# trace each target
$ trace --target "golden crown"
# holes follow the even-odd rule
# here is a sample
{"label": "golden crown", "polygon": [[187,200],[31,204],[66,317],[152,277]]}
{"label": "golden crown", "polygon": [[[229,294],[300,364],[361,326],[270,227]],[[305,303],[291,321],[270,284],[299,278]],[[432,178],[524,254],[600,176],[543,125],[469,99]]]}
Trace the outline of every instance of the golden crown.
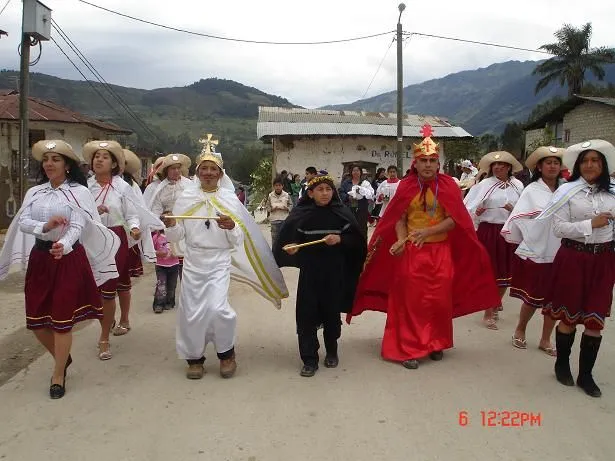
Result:
{"label": "golden crown", "polygon": [[223,167],[223,161],[221,155],[215,152],[215,147],[219,142],[219,140],[214,140],[212,134],[207,134],[206,137],[199,139],[199,143],[203,144],[203,147],[201,153],[197,159],[197,166],[206,161],[213,161],[221,170]]}
{"label": "golden crown", "polygon": [[413,153],[415,158],[426,156],[439,155],[439,143],[434,142],[431,137],[433,134],[433,129],[429,124],[425,124],[421,129],[420,132],[424,139],[418,144],[413,144]]}
{"label": "golden crown", "polygon": [[308,189],[312,188],[318,184],[322,182],[329,181],[333,183],[334,181],[333,177],[329,175],[320,175],[322,176],[317,176],[312,179],[307,183],[307,187]]}

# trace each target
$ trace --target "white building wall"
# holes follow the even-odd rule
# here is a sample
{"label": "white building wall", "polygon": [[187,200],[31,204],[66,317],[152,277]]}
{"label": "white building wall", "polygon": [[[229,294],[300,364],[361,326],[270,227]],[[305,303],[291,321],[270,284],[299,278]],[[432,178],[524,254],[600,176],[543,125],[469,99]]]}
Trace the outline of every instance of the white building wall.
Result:
{"label": "white building wall", "polygon": [[[278,172],[284,170],[303,176],[306,167],[314,166],[318,170],[325,169],[340,182],[343,172],[343,164],[358,161],[374,163],[375,168],[381,167],[386,168],[397,163],[396,154],[396,138],[359,136],[355,137],[322,137],[292,137],[277,138],[273,139],[274,159],[274,170]],[[419,138],[404,138],[403,169],[402,174],[410,167],[412,160],[412,144],[421,142]],[[440,145],[441,166],[445,164],[444,144],[442,140],[435,139]]]}

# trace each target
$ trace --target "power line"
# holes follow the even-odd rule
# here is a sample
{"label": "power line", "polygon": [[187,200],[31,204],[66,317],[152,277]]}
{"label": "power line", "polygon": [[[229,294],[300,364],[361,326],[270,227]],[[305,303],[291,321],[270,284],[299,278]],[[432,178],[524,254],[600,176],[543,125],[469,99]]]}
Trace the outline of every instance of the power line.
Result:
{"label": "power line", "polygon": [[367,88],[364,93],[360,99],[362,100],[365,98],[371,87],[383,64],[387,57],[393,43],[394,43],[395,39],[394,37],[389,44],[382,59],[379,64]]}
{"label": "power line", "polygon": [[539,53],[552,55],[553,54],[543,50],[531,49],[519,47],[500,44],[488,42],[479,41],[464,39],[457,37],[452,37],[429,34],[417,32],[403,32],[404,35],[410,36],[414,35],[447,40],[469,43],[502,48]]}
{"label": "power line", "polygon": [[93,65],[79,49],[77,46],[55,21],[52,18],[52,26],[54,29],[62,38],[69,47],[77,56],[86,67],[94,76],[98,81],[111,95],[137,124],[150,136],[159,141],[158,137],[115,91],[96,69]]}
{"label": "power line", "polygon": [[107,12],[113,14],[129,19],[173,31],[209,38],[220,40],[244,43],[255,44],[278,45],[320,45],[342,43],[368,39],[383,36],[395,31],[394,30],[374,34],[349,38],[323,41],[303,42],[286,42],[266,41],[252,40],[228,37],[221,36],[193,31],[157,23],[123,13],[104,7],[94,4],[85,0],[78,0],[79,2]]}
{"label": "power line", "polygon": [[110,103],[108,99],[102,94],[92,81],[90,81],[74,62],[51,35],[50,39],[56,46],[60,51],[72,65],[79,73],[82,77],[98,95],[116,114],[119,118],[126,119],[117,109],[114,105]]}
{"label": "power line", "polygon": [[0,15],[2,15],[2,14],[9,4],[10,4],[11,0],[7,0],[5,4],[1,10],[0,11]]}

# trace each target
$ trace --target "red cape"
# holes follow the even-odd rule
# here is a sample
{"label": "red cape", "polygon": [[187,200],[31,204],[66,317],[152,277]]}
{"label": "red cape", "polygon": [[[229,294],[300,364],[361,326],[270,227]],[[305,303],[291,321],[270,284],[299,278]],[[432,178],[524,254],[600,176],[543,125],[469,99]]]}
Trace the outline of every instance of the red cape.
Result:
{"label": "red cape", "polygon": [[[459,187],[450,176],[438,173],[438,201],[455,222],[455,228],[448,233],[454,267],[453,292],[453,318],[501,306],[501,301],[487,252],[478,240],[471,217],[463,203]],[[391,272],[396,270],[398,259],[389,253],[389,249],[396,240],[395,226],[408,207],[411,201],[420,191],[417,174],[413,172],[402,180],[370,240],[366,262],[358,284],[352,311],[345,320],[350,323],[352,317],[359,315],[366,310],[387,312],[389,288],[392,280]],[[432,181],[429,186],[434,190],[435,186]]]}

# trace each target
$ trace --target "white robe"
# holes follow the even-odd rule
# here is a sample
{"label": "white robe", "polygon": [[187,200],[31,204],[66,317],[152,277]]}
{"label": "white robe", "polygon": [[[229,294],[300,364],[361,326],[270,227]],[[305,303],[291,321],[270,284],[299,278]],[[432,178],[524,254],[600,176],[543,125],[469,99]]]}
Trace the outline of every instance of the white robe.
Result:
{"label": "white robe", "polygon": [[237,225],[230,231],[220,229],[215,220],[210,220],[208,229],[204,220],[179,220],[175,226],[165,229],[168,241],[177,242],[184,239],[186,243],[176,334],[177,355],[184,359],[200,359],[208,343],[213,342],[218,353],[223,353],[235,346],[236,314],[228,302],[228,292],[231,279],[248,284],[277,307],[281,308],[281,299],[287,297],[288,293],[281,272],[277,266],[270,249],[258,227],[245,208],[230,189],[222,185],[216,193],[206,193],[201,190],[200,184],[195,181],[178,199],[173,210],[173,215],[214,216],[219,213],[231,216]]}
{"label": "white robe", "polygon": [[22,206],[12,221],[6,236],[4,245],[0,254],[0,280],[5,278],[11,272],[27,269],[30,253],[35,241],[34,235],[25,233],[20,230],[19,221],[23,211],[39,200],[46,200],[49,194],[60,194],[67,199],[66,203],[72,210],[81,214],[85,220],[85,224],[81,232],[79,239],[85,249],[97,286],[101,285],[106,281],[118,277],[115,261],[115,256],[120,244],[120,240],[115,234],[102,224],[92,196],[87,188],[76,183],[66,183],[54,190],[49,183],[29,188],[26,194]]}
{"label": "white robe", "polygon": [[397,182],[391,183],[386,180],[379,185],[377,190],[375,194],[376,200],[375,204],[382,204],[381,211],[380,209],[379,216],[382,217],[388,205],[388,204],[393,197],[401,181],[399,179]]}

